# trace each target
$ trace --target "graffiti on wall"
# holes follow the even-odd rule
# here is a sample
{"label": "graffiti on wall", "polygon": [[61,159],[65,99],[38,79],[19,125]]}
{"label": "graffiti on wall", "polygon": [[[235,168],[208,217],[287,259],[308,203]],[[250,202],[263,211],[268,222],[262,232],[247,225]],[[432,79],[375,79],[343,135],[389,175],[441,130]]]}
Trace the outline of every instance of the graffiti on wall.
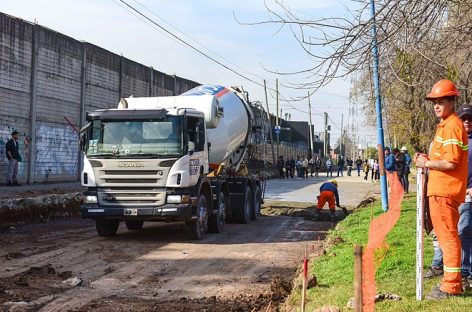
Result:
{"label": "graffiti on wall", "polygon": [[35,174],[36,176],[63,175],[77,176],[78,172],[79,138],[77,133],[70,127],[66,125],[59,125],[39,122],[36,134],[36,153]]}
{"label": "graffiti on wall", "polygon": [[19,129],[7,124],[0,124],[0,170],[2,181],[6,180],[6,176],[8,165],[8,160],[6,156],[6,149],[5,147],[7,143],[11,138],[11,133],[15,130],[19,132],[19,144],[20,154],[23,161],[19,163],[18,170],[18,180],[25,180],[26,178],[27,164],[29,148],[30,138],[27,133]]}

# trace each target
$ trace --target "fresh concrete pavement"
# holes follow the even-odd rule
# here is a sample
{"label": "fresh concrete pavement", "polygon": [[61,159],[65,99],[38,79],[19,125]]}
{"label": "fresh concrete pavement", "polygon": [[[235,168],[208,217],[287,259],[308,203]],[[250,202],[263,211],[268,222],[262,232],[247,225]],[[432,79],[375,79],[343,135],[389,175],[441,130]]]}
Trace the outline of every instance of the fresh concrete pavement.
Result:
{"label": "fresh concrete pavement", "polygon": [[367,197],[374,196],[378,196],[380,192],[379,182],[371,182],[370,177],[368,181],[363,181],[363,174],[357,177],[357,172],[353,172],[353,176],[347,176],[346,172],[343,177],[336,177],[336,173],[331,177],[326,177],[326,173],[319,174],[319,177],[309,177],[306,179],[297,179],[296,177],[287,179],[273,179],[267,181],[265,192],[265,200],[282,201],[307,202],[315,203],[317,194],[319,196],[319,187],[325,182],[334,179],[338,182],[338,187],[340,198],[340,206],[355,207]]}

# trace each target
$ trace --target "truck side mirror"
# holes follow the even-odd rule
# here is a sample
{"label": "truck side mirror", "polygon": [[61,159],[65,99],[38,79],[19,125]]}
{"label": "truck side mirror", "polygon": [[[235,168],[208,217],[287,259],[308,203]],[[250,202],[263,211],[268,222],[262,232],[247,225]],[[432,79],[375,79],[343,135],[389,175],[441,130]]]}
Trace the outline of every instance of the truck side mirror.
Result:
{"label": "truck side mirror", "polygon": [[197,122],[196,127],[196,142],[195,142],[198,147],[200,144],[200,135],[199,137],[200,129],[200,122]]}
{"label": "truck side mirror", "polygon": [[195,143],[193,141],[189,141],[188,144],[188,149],[189,153],[191,152],[192,154],[195,150]]}
{"label": "truck side mirror", "polygon": [[89,123],[80,129],[80,135],[79,146],[81,151],[84,152],[86,151],[86,146],[88,139],[88,131],[91,125],[91,123]]}
{"label": "truck side mirror", "polygon": [[86,142],[87,132],[81,132],[80,135],[80,142],[79,140],[80,147],[80,151],[85,152],[86,146]]}

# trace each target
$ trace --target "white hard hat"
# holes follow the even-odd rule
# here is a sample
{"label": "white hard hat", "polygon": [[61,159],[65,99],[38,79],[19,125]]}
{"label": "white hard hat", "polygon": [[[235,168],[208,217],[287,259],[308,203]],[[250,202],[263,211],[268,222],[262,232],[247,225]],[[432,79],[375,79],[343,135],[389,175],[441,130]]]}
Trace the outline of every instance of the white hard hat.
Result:
{"label": "white hard hat", "polygon": [[407,147],[406,146],[402,146],[401,151],[408,151]]}

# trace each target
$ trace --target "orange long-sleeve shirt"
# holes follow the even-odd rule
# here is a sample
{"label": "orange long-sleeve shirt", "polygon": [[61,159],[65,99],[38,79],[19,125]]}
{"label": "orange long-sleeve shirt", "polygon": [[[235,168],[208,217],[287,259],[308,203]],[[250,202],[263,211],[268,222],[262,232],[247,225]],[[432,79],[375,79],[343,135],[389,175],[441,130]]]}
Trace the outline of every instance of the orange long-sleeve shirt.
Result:
{"label": "orange long-sleeve shirt", "polygon": [[450,198],[460,203],[464,202],[467,184],[468,168],[468,140],[467,133],[461,120],[455,112],[443,120],[438,125],[429,155],[429,159],[433,161],[444,160],[456,164],[456,169],[445,171],[430,169],[429,173],[428,190],[428,196],[436,195]]}

